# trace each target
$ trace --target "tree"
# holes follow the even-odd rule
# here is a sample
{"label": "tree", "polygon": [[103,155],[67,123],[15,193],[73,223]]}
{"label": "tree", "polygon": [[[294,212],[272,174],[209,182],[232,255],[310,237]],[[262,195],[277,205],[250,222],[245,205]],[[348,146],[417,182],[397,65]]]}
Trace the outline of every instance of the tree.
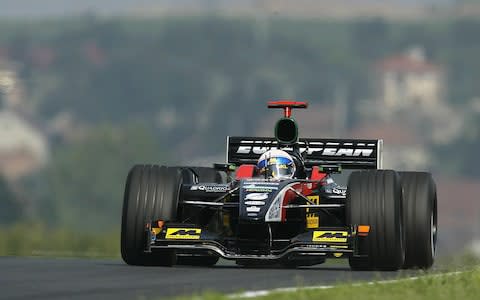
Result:
{"label": "tree", "polygon": [[352,46],[360,57],[368,60],[381,58],[387,52],[389,44],[389,24],[384,20],[380,18],[375,18],[375,19],[359,21],[352,23]]}
{"label": "tree", "polygon": [[8,183],[4,178],[0,176],[0,225],[7,225],[13,223],[17,221],[21,218],[22,214],[22,209]]}
{"label": "tree", "polygon": [[118,225],[120,220],[124,183],[129,170],[135,163],[162,163],[165,159],[162,154],[161,148],[153,136],[146,128],[136,125],[115,128],[104,125],[92,132],[84,139],[60,149],[54,153],[52,163],[36,177],[35,187],[40,195],[37,208],[38,214],[41,219],[47,220],[50,224],[69,227],[81,230],[107,230]]}

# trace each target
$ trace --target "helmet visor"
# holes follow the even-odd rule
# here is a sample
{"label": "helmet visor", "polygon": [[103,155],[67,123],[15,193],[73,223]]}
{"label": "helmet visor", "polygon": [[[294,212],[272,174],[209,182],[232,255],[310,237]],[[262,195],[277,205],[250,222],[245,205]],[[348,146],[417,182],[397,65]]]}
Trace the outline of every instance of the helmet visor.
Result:
{"label": "helmet visor", "polygon": [[260,170],[260,174],[264,174],[268,177],[275,178],[279,179],[292,178],[295,172],[295,167],[292,161],[289,159],[281,157],[275,158],[270,158],[263,161],[259,166]]}

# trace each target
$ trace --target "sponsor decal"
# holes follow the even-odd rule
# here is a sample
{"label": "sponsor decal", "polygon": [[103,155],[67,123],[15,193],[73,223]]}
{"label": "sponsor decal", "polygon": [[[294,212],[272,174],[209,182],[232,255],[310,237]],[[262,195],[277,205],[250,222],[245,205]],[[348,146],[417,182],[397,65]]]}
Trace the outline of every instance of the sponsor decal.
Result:
{"label": "sponsor decal", "polygon": [[[309,213],[310,209],[308,207],[306,210],[306,227],[309,229],[319,228],[319,216],[315,213]],[[307,196],[308,199],[312,202],[317,205],[320,204],[320,197],[317,195],[313,196]],[[310,205],[310,203],[307,204]]]}
{"label": "sponsor decal", "polygon": [[268,193],[251,193],[246,195],[245,200],[263,200],[268,199]]}
{"label": "sponsor decal", "polygon": [[312,216],[307,216],[307,222],[306,227],[309,229],[318,228],[319,226],[319,217],[313,214],[310,215]]}
{"label": "sponsor decal", "polygon": [[258,181],[258,179],[247,179],[244,181],[249,183],[247,184],[258,185],[267,185],[278,186],[279,184],[279,182],[262,181]]}
{"label": "sponsor decal", "polygon": [[203,230],[196,228],[168,228],[166,234],[165,238],[168,239],[181,239],[192,240],[196,240],[200,239],[201,231]]}
{"label": "sponsor decal", "polygon": [[254,189],[259,188],[273,190],[278,190],[278,187],[276,186],[267,186],[264,184],[260,185],[254,184],[250,184],[242,186],[244,187],[242,188],[246,189]]}
{"label": "sponsor decal", "polygon": [[246,208],[246,211],[249,212],[253,212],[257,213],[260,212],[261,208],[256,206],[250,206]]}
{"label": "sponsor decal", "polygon": [[320,199],[319,195],[315,195],[311,196],[307,196],[308,199],[312,202],[317,205],[320,204]]}
{"label": "sponsor decal", "polygon": [[314,231],[313,234],[312,241],[315,242],[320,242],[331,243],[329,242],[345,243],[347,242],[348,234],[348,232],[344,231]]}
{"label": "sponsor decal", "polygon": [[153,227],[152,229],[151,227],[152,234],[156,235],[160,233],[161,232],[161,228],[157,228]]}
{"label": "sponsor decal", "polygon": [[[258,187],[254,188],[246,188],[245,190],[246,192],[250,192],[267,193],[271,193],[274,189],[273,189],[266,187]],[[276,189],[278,188],[274,188]]]}
{"label": "sponsor decal", "polygon": [[260,206],[266,205],[265,204],[265,202],[263,201],[247,201],[243,202],[247,205]]}
{"label": "sponsor decal", "polygon": [[[307,152],[308,156],[313,154],[317,155],[339,157],[371,157],[374,151],[373,149],[356,148],[359,147],[366,147],[366,144],[358,143],[354,145],[343,143],[327,143],[327,145],[323,145],[323,143],[317,143],[323,147],[300,147],[301,153]],[[236,152],[238,154],[262,154],[269,150],[278,149],[276,145],[274,146],[272,141],[240,141],[240,144],[253,144],[251,143],[259,144],[259,146],[239,146]],[[368,147],[375,147],[375,144],[368,144]],[[284,150],[292,150],[292,148],[281,148]],[[303,142],[299,144],[305,146]],[[314,143],[310,143],[312,146]]]}
{"label": "sponsor decal", "polygon": [[347,190],[345,189],[333,188],[332,191],[332,193],[344,196],[346,196]]}
{"label": "sponsor decal", "polygon": [[310,245],[306,244],[308,245],[304,245],[301,247],[312,248],[318,249],[321,248],[326,248],[326,246],[324,245]]}
{"label": "sponsor decal", "polygon": [[[313,229],[318,228],[320,223],[319,216],[315,213],[309,213],[310,210],[307,207],[306,212],[306,228],[309,229]],[[320,197],[317,195],[313,195],[315,196],[307,196],[308,199],[312,202],[317,205],[320,204]],[[309,205],[311,204],[309,203],[308,203]]]}
{"label": "sponsor decal", "polygon": [[193,185],[195,186],[191,186],[190,190],[193,191],[203,191],[209,193],[216,193],[227,192],[230,188],[230,186],[228,185]]}

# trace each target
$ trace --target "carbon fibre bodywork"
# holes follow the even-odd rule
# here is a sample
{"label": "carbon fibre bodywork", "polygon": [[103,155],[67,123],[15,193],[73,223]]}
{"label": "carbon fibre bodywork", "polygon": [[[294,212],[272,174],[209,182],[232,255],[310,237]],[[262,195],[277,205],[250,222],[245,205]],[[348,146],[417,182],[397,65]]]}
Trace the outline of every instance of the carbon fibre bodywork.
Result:
{"label": "carbon fibre bodywork", "polygon": [[[175,249],[178,255],[215,255],[226,259],[237,260],[280,262],[310,259],[310,263],[319,263],[327,257],[342,257],[362,254],[357,251],[357,245],[363,239],[357,233],[357,225],[346,225],[344,211],[346,189],[335,184],[329,175],[319,181],[296,179],[275,181],[258,178],[236,180],[227,184],[184,184],[181,189],[179,207],[182,207],[180,222],[159,224],[158,219],[148,225],[145,251],[155,251],[159,249]],[[208,220],[196,217],[208,215]],[[309,215],[314,221],[309,223]]]}

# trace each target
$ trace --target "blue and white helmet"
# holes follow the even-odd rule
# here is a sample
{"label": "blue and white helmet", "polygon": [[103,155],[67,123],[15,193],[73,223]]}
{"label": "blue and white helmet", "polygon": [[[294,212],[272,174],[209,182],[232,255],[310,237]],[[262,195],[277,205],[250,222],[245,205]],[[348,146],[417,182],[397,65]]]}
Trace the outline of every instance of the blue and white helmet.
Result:
{"label": "blue and white helmet", "polygon": [[295,164],[291,156],[286,152],[282,150],[273,149],[266,152],[260,157],[257,164],[258,172],[267,178],[282,179],[290,179],[294,176],[296,169]]}

